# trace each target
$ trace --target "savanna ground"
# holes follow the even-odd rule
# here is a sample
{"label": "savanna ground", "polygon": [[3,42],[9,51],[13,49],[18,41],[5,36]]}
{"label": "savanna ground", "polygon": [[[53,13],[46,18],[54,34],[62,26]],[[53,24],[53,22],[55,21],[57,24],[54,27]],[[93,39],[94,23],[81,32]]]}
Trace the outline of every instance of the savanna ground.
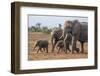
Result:
{"label": "savanna ground", "polygon": [[[50,40],[51,35],[50,34],[42,33],[38,33],[34,32],[36,33],[29,32],[28,35],[28,60],[46,60],[50,59],[48,60],[55,59],[73,59],[86,58],[88,57],[88,45],[86,42],[84,45],[84,52],[86,53],[81,54],[83,53],[75,53],[73,54],[69,52],[70,53],[65,54],[63,51],[58,54],[57,55],[57,50],[55,47],[54,53],[51,53],[51,48],[52,50],[51,43],[51,38]],[[42,52],[41,54],[41,52],[37,53],[37,47],[34,51],[33,49],[34,47],[34,43],[38,40],[40,40],[41,39],[48,40],[49,42],[49,49],[48,47],[49,53]],[[77,47],[79,47],[81,51],[81,48],[80,42],[77,42]]]}

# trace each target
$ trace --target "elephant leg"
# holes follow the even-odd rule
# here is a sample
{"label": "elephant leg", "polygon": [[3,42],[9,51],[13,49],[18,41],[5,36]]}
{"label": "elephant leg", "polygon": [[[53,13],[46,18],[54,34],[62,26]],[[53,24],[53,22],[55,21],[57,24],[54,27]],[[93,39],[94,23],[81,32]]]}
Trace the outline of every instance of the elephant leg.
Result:
{"label": "elephant leg", "polygon": [[54,39],[56,38],[52,37],[51,39],[52,47],[52,52],[54,52],[54,47],[55,43]]}
{"label": "elephant leg", "polygon": [[48,46],[46,49],[46,53],[48,53]]}
{"label": "elephant leg", "polygon": [[67,55],[67,49],[64,50]]}
{"label": "elephant leg", "polygon": [[40,49],[39,47],[39,50],[37,51],[43,52],[41,47]]}
{"label": "elephant leg", "polygon": [[76,44],[77,40],[74,36],[72,39],[72,52],[73,54],[75,49],[76,51]]}
{"label": "elephant leg", "polygon": [[67,53],[69,51],[69,47],[66,43],[65,53]]}
{"label": "elephant leg", "polygon": [[44,53],[45,52],[45,48],[43,48]]}
{"label": "elephant leg", "polygon": [[64,50],[66,54],[67,52],[66,41],[65,39],[64,41]]}
{"label": "elephant leg", "polygon": [[59,48],[60,47],[56,47],[57,51]]}
{"label": "elephant leg", "polygon": [[60,51],[60,48],[58,48],[58,52],[57,53],[61,52]]}
{"label": "elephant leg", "polygon": [[52,46],[52,54],[54,52],[55,46],[57,42],[57,40],[55,38],[54,44]]}
{"label": "elephant leg", "polygon": [[68,47],[69,52],[71,52],[70,48]]}
{"label": "elephant leg", "polygon": [[40,50],[40,47],[37,51],[38,54]]}
{"label": "elephant leg", "polygon": [[52,46],[52,54],[54,52],[55,44],[55,42]]}
{"label": "elephant leg", "polygon": [[67,46],[67,50],[70,52],[71,52],[70,47],[70,43],[68,41],[66,48]]}
{"label": "elephant leg", "polygon": [[36,46],[36,44],[33,49],[33,52],[35,50]]}
{"label": "elephant leg", "polygon": [[84,53],[84,42],[81,42],[81,53]]}
{"label": "elephant leg", "polygon": [[77,48],[75,49],[78,54],[80,50],[79,49],[79,48]]}

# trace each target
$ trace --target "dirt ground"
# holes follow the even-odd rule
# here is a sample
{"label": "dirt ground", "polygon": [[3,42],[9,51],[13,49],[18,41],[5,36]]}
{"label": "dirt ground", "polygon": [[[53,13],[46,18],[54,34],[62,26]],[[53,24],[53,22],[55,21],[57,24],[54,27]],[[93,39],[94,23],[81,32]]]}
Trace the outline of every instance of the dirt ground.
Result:
{"label": "dirt ground", "polygon": [[[84,45],[84,51],[85,53],[84,54],[80,53],[75,53],[73,54],[70,52],[66,54],[63,52],[63,51],[58,54],[57,51],[57,49],[54,50],[54,53],[51,53],[51,50],[52,46],[51,48],[50,34],[40,33],[28,33],[28,60],[45,60],[49,59],[47,60],[56,59],[73,59],[86,58],[88,57],[88,45],[86,42]],[[49,42],[49,46],[48,50],[49,48],[49,53],[41,52],[37,53],[37,48],[34,50],[33,51],[34,44],[37,40],[41,40],[40,39],[48,40]],[[77,42],[77,47],[79,47],[81,51],[81,48],[80,42]]]}

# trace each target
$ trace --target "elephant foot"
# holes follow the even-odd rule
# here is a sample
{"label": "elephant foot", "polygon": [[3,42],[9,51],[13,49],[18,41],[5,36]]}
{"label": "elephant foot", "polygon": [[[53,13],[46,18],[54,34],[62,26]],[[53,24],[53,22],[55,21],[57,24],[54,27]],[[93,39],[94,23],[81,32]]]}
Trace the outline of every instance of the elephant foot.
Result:
{"label": "elephant foot", "polygon": [[69,51],[70,52],[71,52],[70,48]]}
{"label": "elephant foot", "polygon": [[77,48],[75,50],[78,54],[80,50],[81,49]]}

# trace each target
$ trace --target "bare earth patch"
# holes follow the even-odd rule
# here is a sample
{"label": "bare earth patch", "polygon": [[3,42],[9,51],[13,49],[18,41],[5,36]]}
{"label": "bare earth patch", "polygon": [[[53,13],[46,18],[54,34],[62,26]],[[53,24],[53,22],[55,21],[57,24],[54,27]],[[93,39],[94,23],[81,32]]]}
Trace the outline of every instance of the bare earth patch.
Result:
{"label": "bare earth patch", "polygon": [[[58,54],[57,53],[57,49],[54,50],[54,53],[51,53],[51,50],[52,46],[51,48],[50,34],[40,33],[29,33],[28,36],[28,60],[46,60],[59,59],[75,59],[84,58],[88,58],[88,44],[86,43],[85,42],[84,47],[85,53],[81,54],[83,53],[73,53],[75,54],[69,53],[65,54],[63,51]],[[49,53],[48,53],[43,52],[37,53],[37,48],[34,50],[33,51],[34,44],[37,40],[41,40],[39,39],[44,39],[49,41]],[[77,47],[79,47],[81,51],[81,48],[80,42],[77,42]]]}

